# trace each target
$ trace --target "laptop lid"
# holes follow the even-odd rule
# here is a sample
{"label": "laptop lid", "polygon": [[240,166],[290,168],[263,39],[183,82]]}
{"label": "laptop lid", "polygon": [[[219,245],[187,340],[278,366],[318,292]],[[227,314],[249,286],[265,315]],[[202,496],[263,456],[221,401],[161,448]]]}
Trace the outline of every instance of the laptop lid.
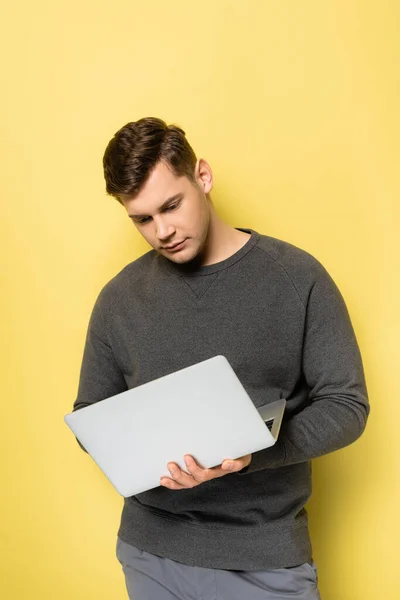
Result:
{"label": "laptop lid", "polygon": [[[152,381],[73,412],[64,417],[65,422],[110,481],[122,496],[128,497],[159,486],[161,476],[168,475],[167,462],[174,461],[184,470],[184,454],[191,454],[205,469],[221,464],[225,458],[237,458],[274,445],[276,438],[271,433],[226,358],[220,355],[209,359]],[[285,401],[277,405],[277,422],[281,420]]]}

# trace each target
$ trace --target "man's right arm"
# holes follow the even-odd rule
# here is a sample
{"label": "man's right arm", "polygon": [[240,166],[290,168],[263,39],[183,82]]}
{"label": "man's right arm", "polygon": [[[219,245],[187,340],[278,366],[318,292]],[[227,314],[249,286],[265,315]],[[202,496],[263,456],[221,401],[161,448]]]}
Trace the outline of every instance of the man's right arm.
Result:
{"label": "man's right arm", "polygon": [[[73,411],[80,409],[127,390],[126,382],[109,342],[108,331],[109,325],[104,304],[104,293],[101,292],[94,306],[89,322],[81,367],[77,397],[73,405]],[[80,442],[76,440],[82,449],[87,452]]]}

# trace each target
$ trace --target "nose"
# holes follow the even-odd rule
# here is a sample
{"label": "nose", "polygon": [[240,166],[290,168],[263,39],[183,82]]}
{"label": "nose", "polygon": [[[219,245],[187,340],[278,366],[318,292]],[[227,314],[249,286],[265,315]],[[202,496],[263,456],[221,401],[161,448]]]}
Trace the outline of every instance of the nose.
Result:
{"label": "nose", "polygon": [[164,218],[159,215],[158,219],[154,218],[156,227],[156,235],[160,241],[165,241],[169,239],[175,232],[175,227]]}

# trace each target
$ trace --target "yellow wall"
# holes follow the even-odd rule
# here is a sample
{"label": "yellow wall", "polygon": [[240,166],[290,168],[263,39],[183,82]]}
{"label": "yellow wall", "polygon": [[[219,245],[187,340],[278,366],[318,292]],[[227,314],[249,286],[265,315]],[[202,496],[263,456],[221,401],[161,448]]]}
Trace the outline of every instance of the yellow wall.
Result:
{"label": "yellow wall", "polygon": [[5,2],[1,10],[2,89],[0,96],[1,142],[1,255],[4,280],[2,298],[2,406],[0,448],[2,458],[0,596],[5,599],[125,599],[125,586],[114,553],[122,500],[89,457],[81,451],[62,419],[74,402],[88,317],[99,289],[116,272],[147,249],[117,203],[105,195],[101,159],[107,141],[121,125],[144,116],[157,116],[182,125],[197,153],[209,160],[215,175],[214,201],[221,214],[233,225],[246,226],[293,243],[313,253],[330,271],[346,298],[362,350],[372,406],[367,432],[354,446],[314,462],[314,496],[308,507],[323,600],[395,600],[400,597],[398,570],[399,538],[399,428],[398,372],[400,330],[398,313],[399,273],[399,58],[399,3],[394,0],[265,0],[141,1],[69,0],[52,2]]}

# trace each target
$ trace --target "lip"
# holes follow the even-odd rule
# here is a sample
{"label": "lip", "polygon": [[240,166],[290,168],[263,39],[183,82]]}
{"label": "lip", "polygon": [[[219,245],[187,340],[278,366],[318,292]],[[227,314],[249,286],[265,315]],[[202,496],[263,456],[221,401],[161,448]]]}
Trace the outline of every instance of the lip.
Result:
{"label": "lip", "polygon": [[183,241],[177,244],[167,246],[163,247],[164,250],[171,251],[177,251],[181,249],[185,243],[186,241],[186,239],[183,240]]}

